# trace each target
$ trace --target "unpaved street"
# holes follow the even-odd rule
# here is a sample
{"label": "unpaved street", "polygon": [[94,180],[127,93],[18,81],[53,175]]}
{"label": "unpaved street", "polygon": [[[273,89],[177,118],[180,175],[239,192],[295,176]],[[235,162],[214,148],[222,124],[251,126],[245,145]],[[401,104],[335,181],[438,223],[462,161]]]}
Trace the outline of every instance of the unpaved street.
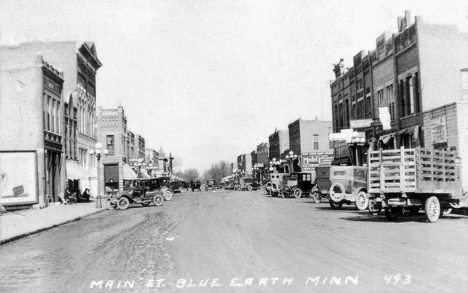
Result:
{"label": "unpaved street", "polygon": [[133,207],[124,211],[107,211],[0,247],[0,292],[403,292],[468,292],[468,261],[467,257],[468,229],[468,216],[450,215],[434,224],[427,223],[423,214],[413,217],[403,217],[398,223],[388,222],[384,216],[372,217],[366,212],[357,212],[352,205],[340,211],[332,211],[326,202],[314,204],[310,198],[294,199],[273,198],[257,192],[221,191],[176,194],[171,202],[165,202],[163,207]]}

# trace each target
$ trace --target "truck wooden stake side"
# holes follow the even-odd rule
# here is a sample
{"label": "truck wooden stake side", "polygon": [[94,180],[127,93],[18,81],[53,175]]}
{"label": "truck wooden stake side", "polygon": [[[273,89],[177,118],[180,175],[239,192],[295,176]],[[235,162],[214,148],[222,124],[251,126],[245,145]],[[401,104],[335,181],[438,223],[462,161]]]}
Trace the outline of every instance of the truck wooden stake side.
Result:
{"label": "truck wooden stake side", "polygon": [[416,213],[422,208],[429,222],[435,222],[445,213],[450,212],[450,208],[458,205],[463,195],[460,174],[460,160],[454,151],[421,148],[409,149],[402,148],[398,150],[380,150],[368,152],[368,185],[369,211],[374,214],[379,213],[381,209],[385,208],[385,214],[388,220],[397,220],[401,214]]}

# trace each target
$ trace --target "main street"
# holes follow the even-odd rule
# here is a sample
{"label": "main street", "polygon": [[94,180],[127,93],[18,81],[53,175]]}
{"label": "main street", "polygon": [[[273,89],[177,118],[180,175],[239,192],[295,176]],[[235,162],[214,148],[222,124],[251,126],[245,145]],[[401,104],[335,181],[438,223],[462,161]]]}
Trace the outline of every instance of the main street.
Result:
{"label": "main street", "polygon": [[384,216],[373,217],[366,212],[357,212],[352,205],[340,211],[331,210],[326,202],[315,204],[310,198],[292,199],[273,198],[257,192],[221,191],[215,192],[190,192],[174,195],[173,200],[160,207],[151,206],[147,207],[135,206],[127,210],[111,210],[25,238],[0,246],[0,292],[403,292],[468,292],[468,258],[466,252],[468,240],[468,216],[450,215],[433,224],[426,223],[424,215],[404,217],[397,223],[387,221]]}

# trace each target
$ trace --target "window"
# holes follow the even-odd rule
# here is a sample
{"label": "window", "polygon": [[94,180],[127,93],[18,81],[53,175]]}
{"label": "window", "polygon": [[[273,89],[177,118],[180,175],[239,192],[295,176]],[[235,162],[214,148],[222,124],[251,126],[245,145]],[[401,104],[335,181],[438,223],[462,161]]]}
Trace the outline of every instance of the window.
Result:
{"label": "window", "polygon": [[415,108],[414,93],[413,80],[412,76],[411,76],[406,79],[408,93],[407,94],[408,98],[409,110],[409,114],[411,114],[415,113]]}
{"label": "window", "polygon": [[115,155],[114,137],[114,135],[107,135],[106,137],[106,141],[108,153],[110,155]]}
{"label": "window", "polygon": [[392,121],[396,120],[395,119],[395,105],[394,96],[393,85],[389,85],[386,89],[387,97],[387,101],[389,109],[391,120]]}
{"label": "window", "polygon": [[384,99],[383,90],[381,90],[377,92],[377,96],[378,102],[379,107],[384,107]]}
{"label": "window", "polygon": [[318,150],[319,148],[319,136],[318,134],[314,134],[313,138],[314,142],[314,150]]}

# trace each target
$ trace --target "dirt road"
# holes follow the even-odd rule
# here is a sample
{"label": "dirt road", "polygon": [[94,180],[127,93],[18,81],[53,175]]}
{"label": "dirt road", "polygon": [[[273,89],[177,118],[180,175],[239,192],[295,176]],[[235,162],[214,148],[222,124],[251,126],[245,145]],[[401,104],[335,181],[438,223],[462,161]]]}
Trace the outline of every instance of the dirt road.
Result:
{"label": "dirt road", "polygon": [[135,207],[122,211],[107,211],[0,247],[0,292],[468,292],[468,216],[450,215],[434,224],[426,223],[424,215],[401,218],[399,223],[387,222],[384,216],[374,217],[365,212],[357,212],[352,205],[340,211],[331,210],[326,202],[315,204],[310,198],[292,199],[271,198],[258,192],[219,191],[176,194],[173,199],[162,207]]}

